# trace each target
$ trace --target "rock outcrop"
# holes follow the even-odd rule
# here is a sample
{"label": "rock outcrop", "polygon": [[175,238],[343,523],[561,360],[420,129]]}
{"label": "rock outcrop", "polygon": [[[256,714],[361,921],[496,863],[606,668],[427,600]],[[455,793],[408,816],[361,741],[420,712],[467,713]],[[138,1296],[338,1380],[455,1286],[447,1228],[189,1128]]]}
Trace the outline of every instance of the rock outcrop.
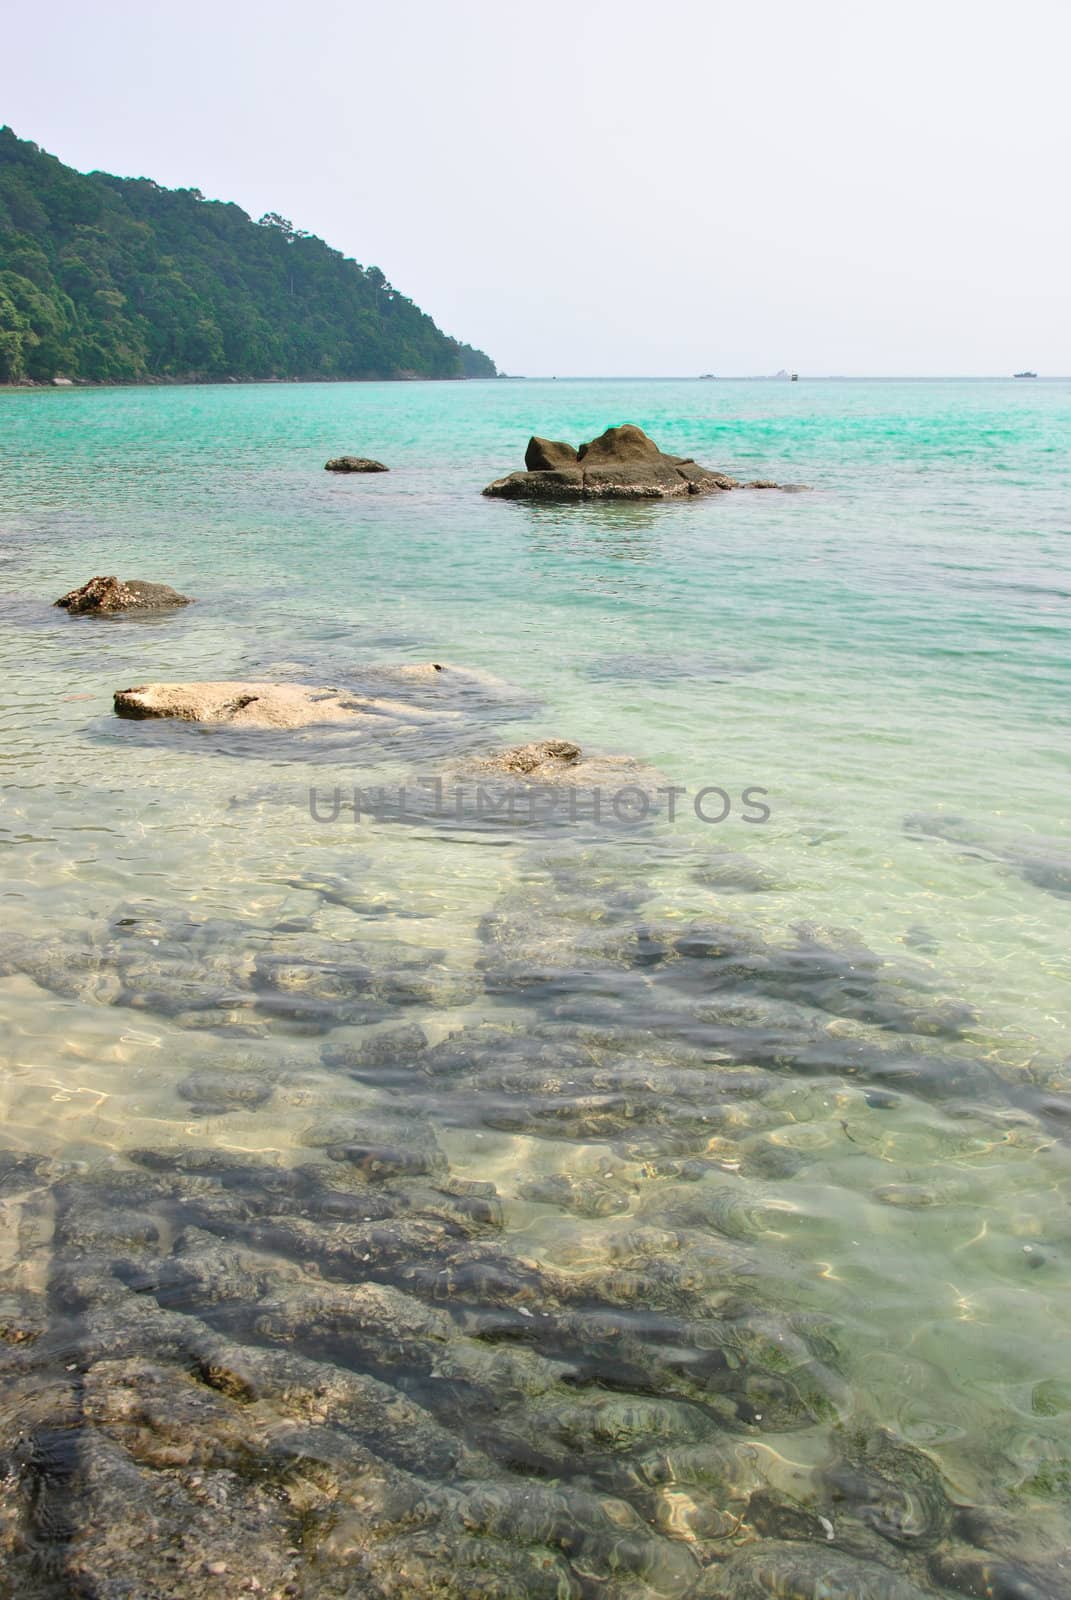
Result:
{"label": "rock outcrop", "polygon": [[338,473],[372,473],[385,472],[389,470],[387,466],[373,459],[353,456],[342,456],[325,462],[325,470]]}
{"label": "rock outcrop", "polygon": [[191,599],[166,585],[136,579],[120,580],[114,576],[95,576],[86,583],[54,601],[56,606],[65,609],[72,615],[119,616],[172,609],[192,603]]}
{"label": "rock outcrop", "polygon": [[570,445],[533,436],[525,453],[526,470],[514,472],[488,485],[484,492],[488,496],[558,501],[593,499],[665,499],[708,494],[742,487],[732,476],[698,465],[694,460],[665,454],[638,426],[627,424],[607,429],[602,435],[574,451]]}

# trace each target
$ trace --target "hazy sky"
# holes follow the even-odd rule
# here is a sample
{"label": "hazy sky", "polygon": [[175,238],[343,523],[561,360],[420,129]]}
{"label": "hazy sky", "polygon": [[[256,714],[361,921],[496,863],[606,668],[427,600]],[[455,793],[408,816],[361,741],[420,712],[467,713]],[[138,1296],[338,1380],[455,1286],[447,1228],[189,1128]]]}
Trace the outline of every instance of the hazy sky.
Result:
{"label": "hazy sky", "polygon": [[1068,204],[1071,9],[1066,0],[897,0],[660,0],[437,0],[185,0],[54,0],[5,10],[0,120],[76,167],[145,176],[239,202],[254,217],[274,209],[366,264],[376,263],[449,332],[486,349],[506,371],[531,374],[760,373],[787,367],[813,373],[1071,373],[1071,208]]}

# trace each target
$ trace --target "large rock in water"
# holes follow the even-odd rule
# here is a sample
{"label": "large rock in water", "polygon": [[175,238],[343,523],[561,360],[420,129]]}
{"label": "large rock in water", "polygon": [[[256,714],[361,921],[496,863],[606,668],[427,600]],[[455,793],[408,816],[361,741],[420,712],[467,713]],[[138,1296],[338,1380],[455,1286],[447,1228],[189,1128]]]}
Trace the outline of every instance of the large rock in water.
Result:
{"label": "large rock in water", "polygon": [[707,494],[742,487],[730,476],[698,465],[694,460],[664,454],[638,426],[627,424],[609,429],[574,452],[568,444],[532,437],[526,453],[526,471],[517,471],[488,485],[484,493],[489,496],[549,500],[572,500],[610,498],[633,499],[664,499]]}
{"label": "large rock in water", "polygon": [[86,584],[67,593],[55,602],[55,606],[66,609],[71,615],[119,616],[172,609],[192,603],[190,598],[165,585],[136,579],[120,580],[114,576],[94,576]]}
{"label": "large rock in water", "polygon": [[387,466],[374,459],[351,456],[342,456],[325,462],[325,470],[337,473],[372,473],[385,472],[389,470]]}

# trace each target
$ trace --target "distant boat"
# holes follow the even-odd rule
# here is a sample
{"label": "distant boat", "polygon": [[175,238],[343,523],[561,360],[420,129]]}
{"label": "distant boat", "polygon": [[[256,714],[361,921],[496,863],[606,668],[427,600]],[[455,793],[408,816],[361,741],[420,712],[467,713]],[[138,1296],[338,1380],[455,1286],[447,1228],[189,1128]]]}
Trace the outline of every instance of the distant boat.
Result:
{"label": "distant boat", "polygon": [[1033,379],[1037,378],[1037,373],[1033,371],[1025,370],[1012,375],[1016,378],[1021,379]]}
{"label": "distant boat", "polygon": [[799,376],[797,372],[792,372],[790,381],[795,382],[799,381]]}
{"label": "distant boat", "polygon": [[714,380],[716,376],[712,373],[705,373],[700,375],[700,380]]}

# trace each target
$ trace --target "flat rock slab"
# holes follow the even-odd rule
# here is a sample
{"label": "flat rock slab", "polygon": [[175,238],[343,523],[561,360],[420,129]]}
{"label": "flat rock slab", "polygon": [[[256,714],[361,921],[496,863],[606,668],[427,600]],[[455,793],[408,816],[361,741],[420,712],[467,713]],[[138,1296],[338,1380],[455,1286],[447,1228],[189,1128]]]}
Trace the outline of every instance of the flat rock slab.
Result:
{"label": "flat rock slab", "polygon": [[57,599],[54,604],[74,615],[119,616],[172,609],[192,603],[191,598],[183,595],[169,586],[137,579],[121,580],[114,576],[94,576],[88,582]]}
{"label": "flat rock slab", "polygon": [[325,462],[325,470],[337,473],[374,473],[385,472],[389,470],[387,466],[373,459],[353,456],[342,456]]}
{"label": "flat rock slab", "polygon": [[362,696],[334,689],[289,683],[229,681],[148,684],[115,691],[114,708],[117,715],[132,718],[170,718],[193,722],[255,728],[292,729],[319,724],[362,724],[370,731],[385,730],[390,723],[437,722],[457,714],[443,711],[430,712],[398,701]]}
{"label": "flat rock slab", "polygon": [[488,496],[556,501],[603,499],[672,499],[711,494],[745,486],[727,474],[699,465],[693,460],[665,454],[638,426],[627,424],[607,429],[600,437],[575,449],[566,443],[532,437],[525,454],[526,470],[514,472],[488,485],[483,492]]}

